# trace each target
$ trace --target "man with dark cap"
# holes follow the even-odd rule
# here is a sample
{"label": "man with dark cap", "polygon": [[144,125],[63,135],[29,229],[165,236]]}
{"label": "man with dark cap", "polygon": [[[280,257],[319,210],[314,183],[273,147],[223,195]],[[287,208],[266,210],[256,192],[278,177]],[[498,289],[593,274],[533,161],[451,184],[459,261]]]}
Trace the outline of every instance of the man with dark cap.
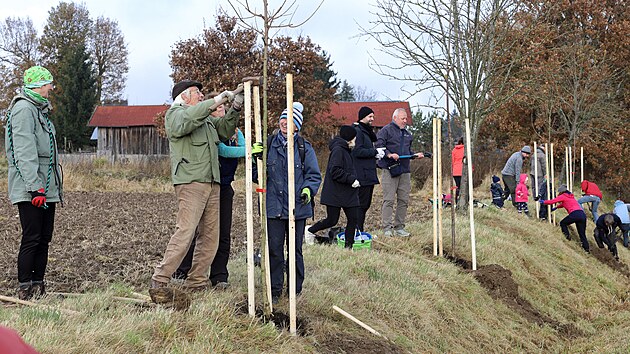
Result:
{"label": "man with dark cap", "polygon": [[316,223],[307,230],[308,233],[316,234],[319,231],[335,226],[339,220],[340,212],[342,207],[347,220],[345,231],[345,248],[353,249],[354,237],[357,225],[357,216],[359,209],[359,198],[357,188],[360,188],[360,182],[356,176],[351,151],[355,147],[356,131],[352,126],[341,126],[339,135],[334,137],[329,143],[330,153],[327,168],[320,199],[321,204],[326,205],[327,215],[326,219],[321,220]]}
{"label": "man with dark cap", "polygon": [[362,231],[365,231],[364,223],[366,214],[371,205],[374,185],[379,184],[376,168],[376,161],[384,156],[384,148],[375,149],[374,143],[378,140],[372,126],[374,119],[374,111],[368,107],[364,106],[359,109],[358,116],[358,121],[353,125],[356,132],[356,139],[355,146],[352,152],[354,167],[356,172],[356,176],[360,184],[358,191],[359,205],[357,221],[357,228]]}
{"label": "man with dark cap", "polygon": [[[413,138],[411,132],[407,130],[407,111],[403,108],[397,108],[392,115],[392,122],[384,127],[378,132],[376,146],[384,149],[385,156],[377,163],[383,170],[381,184],[383,192],[382,221],[384,236],[395,236],[407,237],[411,234],[404,229],[409,197],[411,191],[410,164],[409,158],[401,159],[400,156],[410,156],[414,158],[424,158],[424,153],[413,153],[411,149]],[[394,205],[396,201],[396,210],[394,215]]]}
{"label": "man with dark cap", "polygon": [[[226,141],[234,134],[244,99],[242,94],[233,95],[230,91],[225,91],[213,99],[203,101],[202,84],[196,81],[184,80],[175,84],[172,91],[173,103],[165,115],[165,128],[170,147],[172,178],[178,203],[177,227],[167,246],[162,262],[155,269],[151,284],[152,289],[166,287],[175,271],[188,251],[197,228],[198,234],[191,269],[183,285],[192,291],[205,290],[208,285],[208,271],[217,250],[219,237],[219,198],[221,177],[219,168],[218,151],[218,144],[220,140]],[[223,118],[213,117],[209,108],[214,104],[226,97],[233,105]]]}
{"label": "man with dark cap", "polygon": [[524,146],[521,150],[512,154],[506,163],[501,173],[502,173],[503,181],[505,185],[504,197],[507,199],[507,196],[510,195],[511,197],[512,204],[515,208],[516,206],[515,196],[517,181],[520,177],[521,172],[523,165],[523,159],[530,156],[532,151],[530,146]]}
{"label": "man with dark cap", "polygon": [[17,206],[22,230],[22,236],[17,261],[17,274],[19,283],[18,296],[20,300],[27,300],[33,297],[38,298],[45,295],[45,287],[44,278],[47,266],[49,246],[53,235],[55,210],[57,203],[62,202],[62,181],[58,157],[55,128],[49,117],[52,107],[48,98],[54,88],[52,75],[45,67],[34,66],[24,71],[24,84],[19,93],[12,100],[7,111],[5,136],[6,154],[8,162],[8,195],[11,203]]}

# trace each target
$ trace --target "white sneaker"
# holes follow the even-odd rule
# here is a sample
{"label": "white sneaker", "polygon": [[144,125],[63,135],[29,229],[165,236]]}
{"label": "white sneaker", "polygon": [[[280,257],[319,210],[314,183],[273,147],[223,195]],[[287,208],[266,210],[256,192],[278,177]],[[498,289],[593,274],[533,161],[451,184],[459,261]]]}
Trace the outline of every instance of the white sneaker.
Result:
{"label": "white sneaker", "polygon": [[308,224],[305,228],[304,234],[305,242],[308,245],[314,245],[315,241],[315,237],[316,235],[308,230],[311,226],[309,225]]}
{"label": "white sneaker", "polygon": [[407,237],[411,235],[410,233],[403,229],[397,229],[399,230],[395,230],[395,232],[396,236],[405,237]]}
{"label": "white sneaker", "polygon": [[385,237],[392,237],[393,235],[392,231],[393,230],[389,229],[385,231],[384,234]]}

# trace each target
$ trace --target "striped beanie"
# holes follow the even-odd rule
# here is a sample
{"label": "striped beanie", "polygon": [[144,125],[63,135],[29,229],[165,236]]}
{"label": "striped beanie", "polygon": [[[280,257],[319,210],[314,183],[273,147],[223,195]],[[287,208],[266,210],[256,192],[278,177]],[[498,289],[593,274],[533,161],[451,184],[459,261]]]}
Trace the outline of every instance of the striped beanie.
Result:
{"label": "striped beanie", "polygon": [[[294,123],[298,130],[300,132],[303,121],[303,117],[302,113],[303,109],[303,105],[299,102],[294,102],[293,105],[293,119]],[[281,120],[283,119],[287,119],[287,109],[284,109],[279,119]]]}

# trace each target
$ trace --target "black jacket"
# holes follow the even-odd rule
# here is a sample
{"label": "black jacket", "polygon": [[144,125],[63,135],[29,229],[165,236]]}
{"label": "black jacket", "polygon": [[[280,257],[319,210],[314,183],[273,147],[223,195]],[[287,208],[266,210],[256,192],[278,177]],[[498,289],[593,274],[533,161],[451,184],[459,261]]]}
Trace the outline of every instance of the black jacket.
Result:
{"label": "black jacket", "polygon": [[[604,214],[599,216],[598,220],[596,222],[596,228],[601,230],[605,232],[605,234],[608,234],[608,229],[604,221],[606,215],[608,215],[609,214]],[[616,214],[610,213],[610,215],[612,215],[614,220],[614,224],[612,226],[612,231],[613,231],[617,228],[621,228],[622,222],[621,224],[621,220]]]}
{"label": "black jacket", "polygon": [[491,188],[492,198],[495,199],[502,199],[503,193],[504,193],[503,189],[500,184],[500,183],[496,182],[498,183],[493,183],[491,184]]}
{"label": "black jacket", "polygon": [[335,136],[329,143],[329,148],[331,151],[329,158],[321,194],[321,204],[338,207],[354,207],[359,206],[358,192],[358,188],[353,188],[352,183],[357,179],[355,173],[353,162],[347,142],[339,136]]}
{"label": "black jacket", "polygon": [[357,133],[356,138],[355,147],[352,151],[353,162],[357,178],[362,186],[367,186],[379,184],[376,168],[376,160],[375,156],[377,152],[373,144],[376,140],[376,135],[371,131],[371,127],[367,126],[364,124],[354,123],[354,127]]}

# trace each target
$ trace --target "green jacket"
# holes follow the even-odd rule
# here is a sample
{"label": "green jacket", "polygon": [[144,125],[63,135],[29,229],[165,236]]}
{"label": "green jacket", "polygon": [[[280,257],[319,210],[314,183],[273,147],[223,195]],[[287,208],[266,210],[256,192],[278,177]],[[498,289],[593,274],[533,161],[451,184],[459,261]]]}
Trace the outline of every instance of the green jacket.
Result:
{"label": "green jacket", "polygon": [[215,101],[210,99],[193,106],[178,104],[173,105],[167,112],[165,118],[165,128],[170,147],[172,181],[174,185],[196,182],[213,182],[220,183],[220,175],[218,155],[218,145],[221,140],[226,141],[233,135],[239,119],[239,113],[231,108],[222,119],[210,116],[209,108]]}
{"label": "green jacket", "polygon": [[21,93],[14,97],[9,108],[7,124],[5,131],[5,142],[6,156],[9,164],[8,175],[8,188],[9,198],[13,204],[21,202],[30,202],[32,198],[28,192],[36,191],[42,188],[46,189],[47,181],[48,185],[46,196],[47,202],[61,202],[63,197],[61,176],[59,165],[54,125],[48,118],[50,105],[38,103],[25,96]]}

